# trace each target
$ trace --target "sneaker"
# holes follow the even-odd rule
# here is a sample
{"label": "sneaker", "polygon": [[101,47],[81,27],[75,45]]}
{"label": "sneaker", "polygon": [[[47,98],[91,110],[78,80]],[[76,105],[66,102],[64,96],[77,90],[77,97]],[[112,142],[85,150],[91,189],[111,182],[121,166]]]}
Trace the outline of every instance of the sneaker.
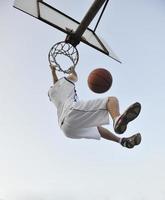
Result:
{"label": "sneaker", "polygon": [[126,138],[122,138],[121,143],[121,144],[123,147],[132,148],[136,145],[139,145],[141,142],[141,134],[139,133],[136,134],[130,137]]}
{"label": "sneaker", "polygon": [[137,102],[128,107],[128,109],[114,121],[114,131],[119,134],[121,134],[125,132],[127,128],[127,124],[131,121],[135,119],[139,114],[141,110],[141,104]]}

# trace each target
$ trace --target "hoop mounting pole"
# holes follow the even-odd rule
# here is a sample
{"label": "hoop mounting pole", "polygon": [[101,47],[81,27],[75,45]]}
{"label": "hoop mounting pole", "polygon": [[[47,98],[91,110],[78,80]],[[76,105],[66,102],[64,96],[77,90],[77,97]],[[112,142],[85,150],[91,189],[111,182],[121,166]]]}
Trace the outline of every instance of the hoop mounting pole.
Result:
{"label": "hoop mounting pole", "polygon": [[81,37],[87,28],[98,12],[99,10],[105,2],[107,0],[95,0],[94,2],[84,17],[80,24],[75,32],[70,35],[68,35],[66,40],[74,46],[77,46],[79,44]]}

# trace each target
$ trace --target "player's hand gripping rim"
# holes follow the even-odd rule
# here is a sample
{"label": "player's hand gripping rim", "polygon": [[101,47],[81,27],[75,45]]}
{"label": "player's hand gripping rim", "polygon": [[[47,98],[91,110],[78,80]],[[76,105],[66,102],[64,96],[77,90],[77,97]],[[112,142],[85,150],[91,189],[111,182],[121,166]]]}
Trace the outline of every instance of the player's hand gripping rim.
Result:
{"label": "player's hand gripping rim", "polygon": [[75,66],[71,66],[67,71],[66,69],[66,73],[69,74],[75,73]]}
{"label": "player's hand gripping rim", "polygon": [[54,71],[58,70],[57,69],[57,67],[58,66],[51,64],[49,65],[51,70]]}

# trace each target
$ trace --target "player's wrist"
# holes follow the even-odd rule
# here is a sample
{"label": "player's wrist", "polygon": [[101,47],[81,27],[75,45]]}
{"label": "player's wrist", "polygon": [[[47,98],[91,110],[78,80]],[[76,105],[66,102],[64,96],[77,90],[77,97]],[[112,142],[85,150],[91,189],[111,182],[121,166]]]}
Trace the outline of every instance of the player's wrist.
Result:
{"label": "player's wrist", "polygon": [[51,64],[50,63],[50,68],[52,72],[55,72],[56,70],[56,66]]}

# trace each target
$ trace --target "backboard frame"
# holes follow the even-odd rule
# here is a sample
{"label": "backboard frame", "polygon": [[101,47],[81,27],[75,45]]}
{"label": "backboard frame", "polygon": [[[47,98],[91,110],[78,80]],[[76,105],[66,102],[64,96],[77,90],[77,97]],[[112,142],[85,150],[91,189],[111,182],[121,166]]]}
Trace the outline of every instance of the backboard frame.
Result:
{"label": "backboard frame", "polygon": [[[19,2],[17,5],[17,2],[26,1],[28,0],[15,0],[14,7],[19,10],[20,10],[29,15],[36,18],[45,23],[67,34],[67,36],[66,38],[73,35],[74,34],[76,30],[69,29],[67,26],[66,29],[60,27],[43,17],[42,16],[41,10],[42,6],[46,6],[44,7],[52,10],[52,11],[57,13],[62,16],[63,16],[67,19],[70,20],[76,24],[78,28],[81,24],[78,21],[69,16],[57,9],[45,2],[41,0],[35,0],[37,8],[36,6],[36,10],[37,9],[35,14],[28,11],[27,11],[19,6]],[[121,63],[120,59],[117,57],[111,49],[110,46],[108,50],[107,46],[105,46],[103,41],[97,35],[94,30],[93,30],[88,27],[84,30],[90,33],[94,35],[91,35],[94,37],[97,42],[98,42],[99,46],[97,46],[89,42],[85,38],[83,34],[80,38],[80,41],[103,53],[107,55],[118,62]],[[86,33],[85,31],[84,34]]]}

